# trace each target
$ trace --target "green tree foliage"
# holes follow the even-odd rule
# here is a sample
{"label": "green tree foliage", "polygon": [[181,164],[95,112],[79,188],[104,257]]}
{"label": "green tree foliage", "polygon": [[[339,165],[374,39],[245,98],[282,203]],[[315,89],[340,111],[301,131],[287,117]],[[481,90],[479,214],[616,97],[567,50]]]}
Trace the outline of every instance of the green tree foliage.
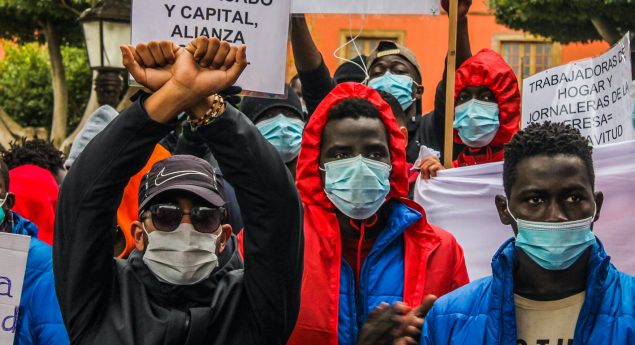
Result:
{"label": "green tree foliage", "polygon": [[88,0],[0,0],[0,37],[20,43],[33,42],[45,42],[48,49],[53,94],[52,123],[50,133],[50,138],[57,147],[64,141],[68,129],[69,107],[69,99],[68,86],[61,48],[63,44],[80,45],[82,35],[80,26],[77,20],[83,10],[91,5],[92,1]]}
{"label": "green tree foliage", "polygon": [[[53,100],[49,57],[45,47],[37,43],[19,45],[4,43],[5,58],[0,61],[0,106],[22,126],[45,127],[50,131],[52,118]],[[80,120],[89,97],[92,73],[88,65],[85,49],[81,48],[62,46],[62,53],[69,90],[69,109],[68,130],[69,134],[76,127]]]}
{"label": "green tree foliage", "polygon": [[545,37],[561,43],[580,42],[587,42],[597,40],[605,40],[611,43],[618,37],[623,36],[627,31],[635,29],[635,1],[631,0],[490,0],[490,6],[496,13],[497,22],[513,29],[521,30]]}
{"label": "green tree foliage", "polygon": [[82,11],[91,6],[92,0],[0,0],[0,37],[21,43],[28,42],[36,42],[45,43],[45,34],[47,21],[51,23],[57,34],[62,44],[79,45],[83,42],[81,27],[77,20]]}
{"label": "green tree foliage", "polygon": [[34,43],[20,46],[4,43],[5,57],[0,63],[0,106],[22,126],[50,127],[51,121],[51,113],[53,98],[48,59],[46,52],[41,45]]}

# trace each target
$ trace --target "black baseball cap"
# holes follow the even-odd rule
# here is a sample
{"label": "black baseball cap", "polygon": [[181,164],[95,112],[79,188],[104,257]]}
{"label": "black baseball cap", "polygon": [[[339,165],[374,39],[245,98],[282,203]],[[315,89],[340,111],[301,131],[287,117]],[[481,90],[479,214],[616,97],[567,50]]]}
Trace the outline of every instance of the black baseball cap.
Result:
{"label": "black baseball cap", "polygon": [[154,199],[159,195],[165,192],[172,191],[186,191],[195,194],[216,207],[220,207],[224,206],[226,202],[223,185],[222,175],[216,172],[209,162],[197,157],[189,155],[175,155],[155,163],[151,169],[143,178],[140,184],[138,202],[139,200],[138,211],[140,212]]}

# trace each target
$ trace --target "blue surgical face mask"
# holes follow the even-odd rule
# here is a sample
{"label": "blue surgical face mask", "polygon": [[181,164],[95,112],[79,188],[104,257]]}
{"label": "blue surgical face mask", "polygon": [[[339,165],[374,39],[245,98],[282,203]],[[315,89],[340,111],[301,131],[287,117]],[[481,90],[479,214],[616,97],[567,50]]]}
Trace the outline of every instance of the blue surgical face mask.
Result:
{"label": "blue surgical face mask", "polygon": [[324,164],[325,178],[325,192],[330,201],[344,214],[353,219],[362,220],[367,219],[377,212],[384,202],[390,190],[390,176],[391,166],[387,164],[363,157],[360,155],[353,158],[337,160]]}
{"label": "blue surgical face mask", "polygon": [[515,243],[516,247],[521,248],[531,259],[542,267],[548,270],[564,270],[570,267],[580,258],[587,248],[591,246],[597,241],[592,231],[592,224],[595,218],[595,214],[591,217],[575,221],[561,222],[534,222],[515,218],[508,208],[508,212],[516,222],[518,231]]}
{"label": "blue surgical face mask", "polygon": [[285,163],[290,162],[298,156],[300,150],[303,130],[305,125],[302,120],[290,118],[281,114],[271,118],[257,123],[256,126],[265,139],[274,146],[279,153]]}
{"label": "blue surgical face mask", "polygon": [[383,75],[369,81],[368,86],[376,90],[387,92],[393,95],[399,102],[404,111],[410,107],[414,103],[413,90],[413,85],[416,84],[410,76],[404,75],[398,75],[392,74],[388,71]]}
{"label": "blue surgical face mask", "polygon": [[460,105],[455,108],[455,120],[453,125],[462,141],[468,146],[474,148],[486,147],[495,137],[500,125],[499,120],[499,108],[497,103],[489,102],[473,99]]}

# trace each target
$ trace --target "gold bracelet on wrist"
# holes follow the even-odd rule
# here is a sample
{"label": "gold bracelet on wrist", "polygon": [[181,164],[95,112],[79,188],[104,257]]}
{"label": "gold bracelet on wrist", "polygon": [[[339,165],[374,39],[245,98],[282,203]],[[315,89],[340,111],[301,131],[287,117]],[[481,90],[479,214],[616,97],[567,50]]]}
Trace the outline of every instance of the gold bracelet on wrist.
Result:
{"label": "gold bracelet on wrist", "polygon": [[225,112],[225,102],[222,96],[216,94],[208,98],[209,104],[209,109],[202,117],[198,118],[194,118],[188,114],[188,122],[192,130],[193,131],[197,131],[198,127],[206,125],[211,123],[217,118]]}

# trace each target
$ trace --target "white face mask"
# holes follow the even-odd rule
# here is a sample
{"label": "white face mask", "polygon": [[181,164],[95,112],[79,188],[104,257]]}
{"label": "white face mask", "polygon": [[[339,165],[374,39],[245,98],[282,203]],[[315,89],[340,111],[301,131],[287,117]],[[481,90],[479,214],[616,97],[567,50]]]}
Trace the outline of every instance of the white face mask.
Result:
{"label": "white face mask", "polygon": [[172,232],[156,231],[149,233],[143,228],[148,237],[148,244],[142,260],[157,278],[161,281],[176,285],[192,285],[205,280],[218,265],[218,258],[216,254],[216,243],[219,235],[203,233],[196,231],[191,223],[182,223]]}

